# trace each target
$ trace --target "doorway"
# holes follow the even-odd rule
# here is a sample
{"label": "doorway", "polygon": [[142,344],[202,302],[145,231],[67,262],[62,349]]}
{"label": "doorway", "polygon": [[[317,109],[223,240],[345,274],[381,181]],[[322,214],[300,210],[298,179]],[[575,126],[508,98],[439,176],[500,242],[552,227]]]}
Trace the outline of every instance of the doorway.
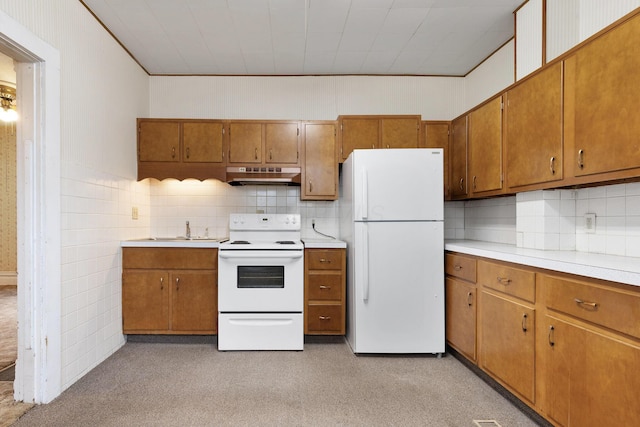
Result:
{"label": "doorway", "polygon": [[15,61],[17,96],[20,119],[16,124],[16,170],[17,302],[18,329],[17,334],[17,358],[15,366],[14,399],[31,403],[48,403],[61,393],[61,324],[60,201],[60,57],[59,52],[0,10],[0,21],[4,24],[0,38],[0,52]]}

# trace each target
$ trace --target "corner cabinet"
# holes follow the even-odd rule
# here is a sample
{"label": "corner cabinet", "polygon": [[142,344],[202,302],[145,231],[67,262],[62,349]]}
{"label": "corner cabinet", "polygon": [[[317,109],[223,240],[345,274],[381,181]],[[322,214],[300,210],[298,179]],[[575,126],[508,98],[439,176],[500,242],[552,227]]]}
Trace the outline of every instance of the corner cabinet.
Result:
{"label": "corner cabinet", "polygon": [[423,121],[421,125],[421,140],[420,147],[427,148],[442,148],[443,150],[444,163],[443,167],[444,173],[443,181],[444,185],[444,197],[446,201],[451,199],[449,154],[450,154],[449,146],[450,122],[428,121]]}
{"label": "corner cabinet", "polygon": [[182,179],[193,178],[203,180],[209,178],[224,179],[226,159],[224,155],[225,135],[225,122],[215,120],[156,119],[137,119],[138,137],[138,180],[149,178],[163,179],[168,178]]}
{"label": "corner cabinet", "polygon": [[306,248],[305,253],[305,290],[304,294],[305,304],[304,308],[305,312],[305,334],[312,335],[344,335],[346,324],[346,249],[328,249]]}
{"label": "corner cabinet", "polygon": [[467,169],[468,165],[467,123],[468,119],[467,114],[453,120],[451,126],[451,145],[450,162],[451,168],[450,172],[451,182],[451,200],[464,199],[468,197],[468,173]]}
{"label": "corner cabinet", "polygon": [[392,115],[390,116],[339,116],[340,142],[339,161],[342,162],[347,159],[350,153],[355,149],[404,148],[418,148],[419,140],[421,115]]}
{"label": "corner cabinet", "polygon": [[302,180],[300,196],[301,200],[338,200],[338,162],[336,156],[336,122],[331,121],[323,122],[302,122],[302,137],[303,157]]}
{"label": "corner cabinet", "polygon": [[159,248],[127,247],[123,249],[122,299],[123,327],[123,334],[188,334],[209,335],[217,333],[217,249],[209,248]]}

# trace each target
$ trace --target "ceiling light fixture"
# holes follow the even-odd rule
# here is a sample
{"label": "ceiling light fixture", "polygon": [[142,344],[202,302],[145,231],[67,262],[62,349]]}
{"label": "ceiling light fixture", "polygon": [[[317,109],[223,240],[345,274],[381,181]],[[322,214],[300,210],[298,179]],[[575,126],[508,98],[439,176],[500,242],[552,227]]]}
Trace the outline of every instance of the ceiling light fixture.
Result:
{"label": "ceiling light fixture", "polygon": [[0,120],[6,122],[13,122],[17,121],[18,117],[16,110],[16,89],[9,86],[4,85],[0,85],[0,104],[2,108],[0,110]]}

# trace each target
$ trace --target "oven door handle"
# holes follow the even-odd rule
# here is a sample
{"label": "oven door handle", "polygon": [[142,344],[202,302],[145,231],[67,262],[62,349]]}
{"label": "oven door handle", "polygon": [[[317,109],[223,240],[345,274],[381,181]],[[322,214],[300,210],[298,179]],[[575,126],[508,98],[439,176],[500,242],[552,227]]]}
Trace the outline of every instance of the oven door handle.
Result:
{"label": "oven door handle", "polygon": [[231,259],[236,258],[240,259],[253,258],[267,258],[272,259],[276,258],[285,259],[297,259],[303,257],[303,251],[289,253],[267,252],[262,252],[258,253],[249,251],[245,252],[231,251],[227,252],[223,251],[219,251],[219,258]]}

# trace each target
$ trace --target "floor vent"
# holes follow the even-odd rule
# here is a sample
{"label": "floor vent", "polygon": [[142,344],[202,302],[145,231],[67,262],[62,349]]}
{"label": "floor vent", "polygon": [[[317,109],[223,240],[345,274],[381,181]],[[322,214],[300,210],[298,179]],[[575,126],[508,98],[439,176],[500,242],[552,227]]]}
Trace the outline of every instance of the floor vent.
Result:
{"label": "floor vent", "polygon": [[502,427],[494,420],[473,420],[476,426],[481,427]]}

